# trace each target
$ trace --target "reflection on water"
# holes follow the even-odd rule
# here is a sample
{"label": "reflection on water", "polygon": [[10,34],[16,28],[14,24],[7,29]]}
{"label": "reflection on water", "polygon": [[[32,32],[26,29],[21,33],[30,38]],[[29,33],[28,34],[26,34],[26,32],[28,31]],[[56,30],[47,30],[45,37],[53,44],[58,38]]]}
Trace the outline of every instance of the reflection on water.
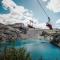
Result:
{"label": "reflection on water", "polygon": [[30,39],[26,40],[20,40],[12,41],[8,41],[0,43],[0,52],[2,52],[5,47],[11,47],[9,48],[14,47],[19,48],[24,47],[28,50],[27,51],[31,53],[32,57],[33,60],[39,60],[39,59],[42,55],[43,60],[60,60],[60,49],[52,45],[47,41],[43,40],[33,40]]}

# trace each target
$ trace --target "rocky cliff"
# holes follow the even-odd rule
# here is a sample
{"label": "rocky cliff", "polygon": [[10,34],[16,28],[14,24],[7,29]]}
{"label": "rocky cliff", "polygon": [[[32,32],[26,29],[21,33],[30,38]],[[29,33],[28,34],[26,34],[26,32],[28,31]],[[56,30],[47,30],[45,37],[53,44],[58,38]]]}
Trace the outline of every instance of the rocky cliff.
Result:
{"label": "rocky cliff", "polygon": [[26,32],[27,28],[25,27],[23,23],[17,23],[9,25],[5,25],[1,23],[0,24],[0,40],[12,40],[21,39],[21,34],[26,34]]}

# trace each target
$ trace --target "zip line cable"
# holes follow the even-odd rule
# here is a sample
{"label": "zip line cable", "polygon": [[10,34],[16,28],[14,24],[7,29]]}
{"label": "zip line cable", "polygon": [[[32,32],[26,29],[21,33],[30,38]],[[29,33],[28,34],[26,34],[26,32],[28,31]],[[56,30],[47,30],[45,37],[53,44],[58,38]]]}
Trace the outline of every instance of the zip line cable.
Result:
{"label": "zip line cable", "polygon": [[37,2],[40,6],[48,18],[48,23],[47,21],[46,26],[50,27],[49,28],[49,29],[53,29],[51,24],[50,23],[50,18],[44,9],[40,1],[41,0],[37,0]]}
{"label": "zip line cable", "polygon": [[47,13],[46,12],[42,6],[39,0],[37,0],[37,2],[43,10],[47,17],[48,17]]}
{"label": "zip line cable", "polygon": [[48,18],[49,22],[50,20],[50,18],[46,12],[41,4],[42,3],[38,0],[37,1],[37,2],[40,6]]}

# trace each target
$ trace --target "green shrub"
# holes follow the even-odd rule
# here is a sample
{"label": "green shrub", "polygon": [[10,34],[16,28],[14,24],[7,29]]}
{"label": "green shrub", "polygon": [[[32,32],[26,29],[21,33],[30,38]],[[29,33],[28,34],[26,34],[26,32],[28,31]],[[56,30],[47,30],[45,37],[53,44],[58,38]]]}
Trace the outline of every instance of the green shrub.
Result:
{"label": "green shrub", "polygon": [[0,56],[0,60],[32,60],[31,57],[30,53],[28,52],[23,48],[18,49],[14,48],[7,48],[5,53],[1,54]]}

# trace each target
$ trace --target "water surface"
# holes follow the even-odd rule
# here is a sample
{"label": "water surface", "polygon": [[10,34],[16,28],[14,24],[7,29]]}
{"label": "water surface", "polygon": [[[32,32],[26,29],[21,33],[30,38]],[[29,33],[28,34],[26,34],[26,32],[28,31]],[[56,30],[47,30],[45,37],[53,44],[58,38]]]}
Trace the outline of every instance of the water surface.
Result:
{"label": "water surface", "polygon": [[3,44],[2,45],[2,46],[13,47],[13,46],[17,48],[19,48],[23,47],[27,49],[27,51],[31,53],[32,59],[33,60],[39,60],[42,56],[43,60],[60,60],[60,48],[57,47],[51,44],[46,40],[36,40],[38,39],[34,40],[32,39],[28,39],[26,40],[17,40],[14,42],[15,41],[11,42],[7,42]]}

